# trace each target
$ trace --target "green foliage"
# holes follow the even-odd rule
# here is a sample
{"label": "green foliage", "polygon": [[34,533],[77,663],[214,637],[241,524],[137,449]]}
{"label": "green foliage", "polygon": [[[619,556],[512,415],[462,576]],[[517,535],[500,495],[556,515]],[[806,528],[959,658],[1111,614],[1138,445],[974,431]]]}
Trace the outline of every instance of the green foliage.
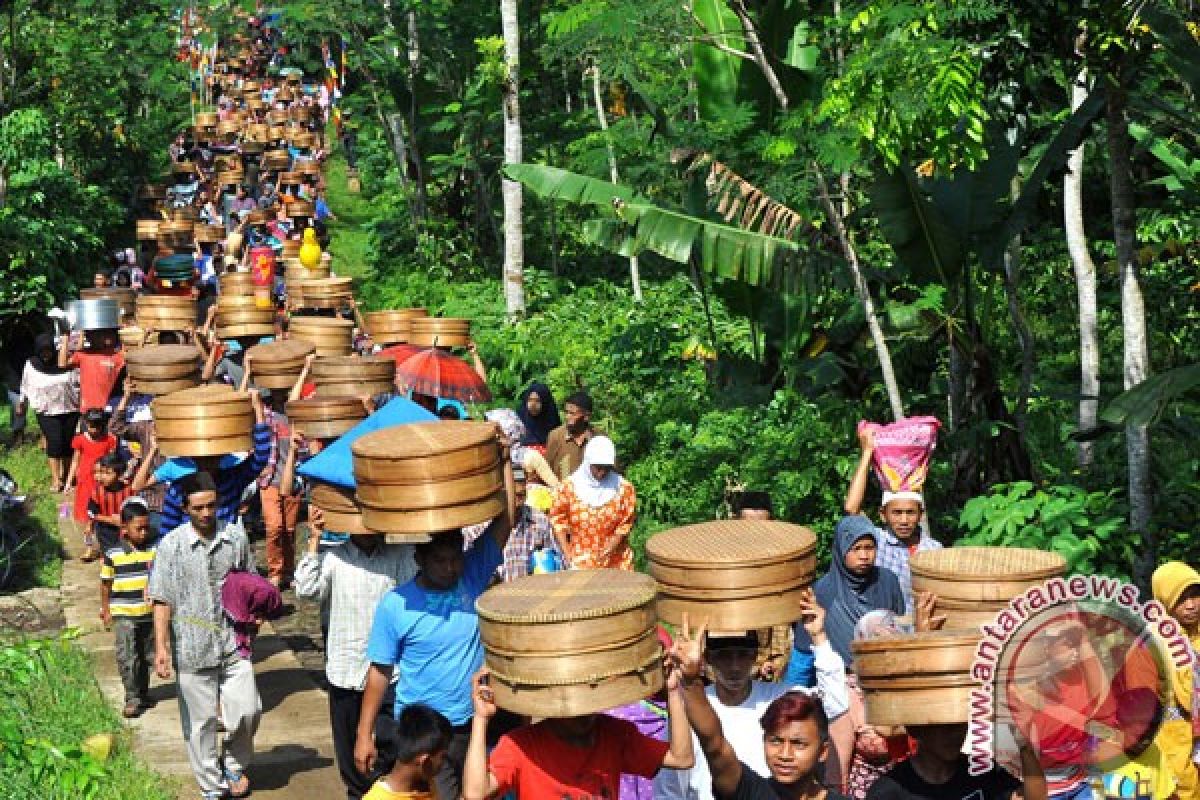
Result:
{"label": "green foliage", "polygon": [[959,544],[968,545],[1029,547],[1057,552],[1066,559],[1069,573],[1097,573],[1128,579],[1136,548],[1124,522],[1124,510],[1117,501],[1115,491],[1087,491],[1076,486],[1062,485],[1040,488],[1029,482],[994,486],[988,494],[968,501],[960,515],[960,526],[967,532]]}
{"label": "green foliage", "polygon": [[[34,797],[44,800],[165,800],[175,796],[169,787],[130,754],[120,722],[95,683],[89,658],[72,640],[72,633],[58,638],[18,640],[0,643],[0,681],[5,687],[5,703],[0,706],[0,784],[6,797]],[[107,759],[85,751],[82,746],[87,737],[106,732],[116,736],[117,746]]]}
{"label": "green foliage", "polygon": [[[19,590],[32,586],[58,587],[61,576],[61,543],[58,532],[58,507],[56,496],[47,491],[50,481],[49,469],[44,453],[35,442],[15,447],[0,447],[0,467],[8,471],[31,503],[28,514],[23,518],[18,531],[22,542],[14,557],[15,570],[8,590]],[[11,421],[6,419],[0,427],[0,438],[7,440],[11,434]],[[37,423],[30,414],[26,426],[27,435],[37,431]]]}

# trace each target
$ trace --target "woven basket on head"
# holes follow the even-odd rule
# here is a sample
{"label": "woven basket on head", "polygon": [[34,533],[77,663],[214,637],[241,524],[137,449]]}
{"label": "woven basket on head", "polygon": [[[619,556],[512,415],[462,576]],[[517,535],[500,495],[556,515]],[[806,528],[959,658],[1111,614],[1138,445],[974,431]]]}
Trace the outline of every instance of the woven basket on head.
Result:
{"label": "woven basket on head", "polygon": [[1009,602],[1029,589],[1066,573],[1066,560],[1056,553],[1025,548],[987,547],[957,547],[913,553],[910,559],[913,591],[932,591],[937,597],[937,611],[947,617],[947,628],[973,629],[993,621]]}
{"label": "woven basket on head", "polygon": [[324,397],[292,401],[286,404],[286,413],[291,424],[306,437],[317,439],[330,439],[340,436],[366,418],[367,412],[361,401],[356,397]]}
{"label": "woven basket on head", "polygon": [[250,363],[252,381],[256,387],[271,389],[288,389],[294,386],[302,371],[307,356],[315,352],[315,346],[310,343],[292,339],[287,339],[256,345],[247,350],[247,358]]}
{"label": "woven basket on head", "polygon": [[352,351],[353,321],[332,318],[295,315],[291,317],[288,330],[291,338],[312,343],[316,348],[316,354],[320,357],[349,355]]}
{"label": "woven basket on head", "polygon": [[335,356],[318,358],[313,364],[311,375],[318,396],[372,396],[393,391],[396,367],[396,361],[385,356]]}
{"label": "woven basket on head", "polygon": [[566,717],[592,713],[645,699],[662,688],[661,648],[655,632],[654,581],[645,575],[621,570],[582,570],[529,576],[491,588],[480,597],[476,605],[487,665],[491,671],[490,683],[498,705],[516,713],[548,717]]}
{"label": "woven basket on head", "polygon": [[466,319],[427,317],[419,317],[412,318],[409,343],[420,346],[464,347],[470,342],[470,320]]}
{"label": "woven basket on head", "polygon": [[222,308],[219,303],[216,318],[217,335],[222,339],[230,339],[242,337],[260,337],[272,335],[275,331],[275,311],[271,308]]}
{"label": "woven basket on head", "polygon": [[659,583],[658,612],[661,618],[677,625],[685,612],[697,623],[706,618],[715,630],[740,630],[792,623],[800,618],[798,597],[813,581],[816,565],[816,537],[808,528],[777,521],[743,520],[722,520],[663,531],[647,540],[646,551],[650,572]]}
{"label": "woven basket on head", "polygon": [[157,396],[199,385],[202,359],[200,351],[192,345],[146,345],[126,354],[127,370],[137,392]]}
{"label": "woven basket on head", "polygon": [[136,313],[137,325],[144,330],[167,331],[184,331],[196,324],[196,301],[189,296],[167,295],[152,295],[142,294],[136,298]]}
{"label": "woven basket on head", "polygon": [[255,287],[251,273],[247,272],[227,272],[220,276],[219,281],[220,293],[222,297],[232,295],[254,296]]}
{"label": "woven basket on head", "polygon": [[163,455],[170,457],[184,456],[191,457],[211,456],[251,450],[254,446],[252,433],[255,417],[249,393],[235,392],[230,387],[213,385],[182,390],[156,398],[151,407],[159,449]]}
{"label": "woven basket on head", "polygon": [[407,343],[411,333],[412,319],[427,316],[427,311],[423,308],[408,308],[369,312],[365,314],[364,321],[367,331],[375,343],[381,344]]}
{"label": "woven basket on head", "polygon": [[949,631],[905,635],[853,642],[854,668],[865,697],[867,723],[874,725],[917,725],[966,723],[969,718],[970,692],[980,685],[970,674],[980,634],[966,631]]}
{"label": "woven basket on head", "polygon": [[506,502],[504,468],[494,426],[489,423],[471,422],[436,422],[411,424],[369,433],[355,441],[352,448],[359,501],[367,527],[386,533],[427,533],[451,530],[490,520],[503,512]]}

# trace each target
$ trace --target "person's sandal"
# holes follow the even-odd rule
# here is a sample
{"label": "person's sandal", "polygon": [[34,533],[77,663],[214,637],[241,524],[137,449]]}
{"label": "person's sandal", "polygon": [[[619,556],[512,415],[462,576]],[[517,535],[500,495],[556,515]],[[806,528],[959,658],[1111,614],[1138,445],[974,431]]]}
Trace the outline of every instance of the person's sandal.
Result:
{"label": "person's sandal", "polygon": [[227,769],[224,772],[225,777],[229,784],[228,789],[229,797],[236,799],[245,798],[251,795],[252,791],[248,777],[244,773],[236,773]]}
{"label": "person's sandal", "polygon": [[127,719],[139,717],[146,708],[143,704],[136,702],[131,702],[126,704],[122,710],[122,716]]}

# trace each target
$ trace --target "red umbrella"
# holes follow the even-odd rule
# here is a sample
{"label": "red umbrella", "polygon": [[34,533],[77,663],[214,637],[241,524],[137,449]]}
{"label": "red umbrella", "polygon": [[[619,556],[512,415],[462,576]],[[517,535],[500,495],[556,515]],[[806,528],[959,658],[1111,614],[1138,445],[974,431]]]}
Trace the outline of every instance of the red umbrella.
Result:
{"label": "red umbrella", "polygon": [[486,383],[466,362],[438,348],[426,348],[399,364],[396,373],[396,384],[414,392],[440,398],[448,398],[466,402],[483,402],[491,400],[491,394]]}

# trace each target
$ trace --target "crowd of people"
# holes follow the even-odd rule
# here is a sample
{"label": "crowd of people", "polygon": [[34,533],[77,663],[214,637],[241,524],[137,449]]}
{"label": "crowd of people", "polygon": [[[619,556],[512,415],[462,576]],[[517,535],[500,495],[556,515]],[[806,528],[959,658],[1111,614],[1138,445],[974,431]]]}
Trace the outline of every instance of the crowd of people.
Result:
{"label": "crowd of people", "polygon": [[[913,553],[942,547],[929,533],[921,493],[883,492],[876,521],[866,516],[874,436],[860,433],[861,460],[847,487],[843,517],[831,534],[831,564],[800,603],[793,626],[727,632],[716,619],[661,629],[666,687],[657,696],[601,714],[530,721],[496,708],[474,603],[492,585],[555,569],[633,569],[637,491],[621,473],[615,443],[593,423],[594,400],[583,390],[557,400],[547,385],[533,382],[513,407],[487,411],[514,469],[515,510],[482,525],[436,533],[424,544],[391,544],[382,536],[338,531],[311,499],[299,467],[331,443],[297,433],[287,419],[286,402],[312,393],[306,371],[291,390],[257,389],[251,349],[261,338],[219,339],[209,310],[223,271],[245,271],[250,246],[280,247],[332,219],[319,170],[292,195],[248,158],[245,182],[229,188],[216,179],[217,157],[241,155],[238,133],[207,141],[189,130],[170,145],[172,159],[193,165],[176,193],[209,224],[226,226],[225,241],[196,249],[191,277],[166,287],[155,271],[162,254],[123,248],[93,282],[147,291],[182,290],[201,300],[194,325],[182,331],[146,332],[160,343],[193,343],[206,356],[202,379],[250,391],[255,415],[252,451],[224,456],[170,459],[159,452],[150,401],[130,380],[116,330],[66,331],[59,326],[38,336],[13,397],[19,417],[35,412],[54,490],[75,493],[69,510],[85,536],[84,561],[99,561],[100,618],[113,629],[128,718],[150,710],[150,673],[176,681],[187,754],[203,798],[246,797],[261,708],[251,656],[257,625],[280,610],[283,591],[321,606],[330,729],[347,798],[484,798],[667,800],[810,798],[980,800],[1092,797],[1097,774],[1127,769],[1138,797],[1196,798],[1200,695],[1192,669],[1173,671],[1165,718],[1152,744],[1123,766],[1088,762],[1093,712],[1086,720],[1066,719],[1039,708],[1020,739],[1020,762],[973,776],[966,767],[966,725],[872,726],[855,673],[853,641],[939,627],[935,597],[913,590],[909,560]],[[317,91],[267,74],[284,63],[281,33],[253,17],[246,22],[247,55],[226,86],[257,80],[256,94],[214,91],[219,116],[318,107],[310,127],[322,142],[328,104]],[[1172,562],[1155,573],[1154,594],[1196,645],[1200,643],[1200,573]],[[1070,628],[1044,642],[1058,684],[1093,701],[1087,637]],[[361,398],[367,413],[410,401],[448,419],[466,413],[459,405],[397,387],[395,393]],[[765,492],[743,492],[733,506],[740,519],[771,519],[771,499]],[[357,350],[377,353],[353,306],[336,312],[358,321]],[[292,200],[314,201],[316,214],[299,224],[286,212]],[[286,292],[276,291],[278,322],[274,338],[287,338]],[[292,148],[292,163],[321,163],[325,149]],[[262,575],[250,543],[259,520],[266,542]],[[476,371],[487,374],[472,348]]]}

